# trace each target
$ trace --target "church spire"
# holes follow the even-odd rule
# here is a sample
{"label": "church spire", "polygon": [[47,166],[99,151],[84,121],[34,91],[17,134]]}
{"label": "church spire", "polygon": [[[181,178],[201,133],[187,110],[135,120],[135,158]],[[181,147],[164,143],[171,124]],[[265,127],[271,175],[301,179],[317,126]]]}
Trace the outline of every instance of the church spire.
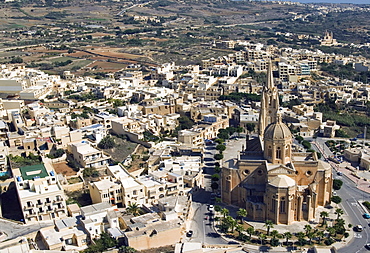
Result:
{"label": "church spire", "polygon": [[270,90],[271,89],[274,87],[273,76],[272,68],[272,64],[271,59],[268,63],[267,72],[267,86]]}
{"label": "church spire", "polygon": [[267,81],[262,90],[261,102],[261,106],[259,118],[259,124],[258,128],[259,134],[263,139],[264,132],[267,126],[272,123],[277,122],[277,115],[279,107],[279,100],[278,91],[273,81],[272,63],[269,60],[267,71]]}

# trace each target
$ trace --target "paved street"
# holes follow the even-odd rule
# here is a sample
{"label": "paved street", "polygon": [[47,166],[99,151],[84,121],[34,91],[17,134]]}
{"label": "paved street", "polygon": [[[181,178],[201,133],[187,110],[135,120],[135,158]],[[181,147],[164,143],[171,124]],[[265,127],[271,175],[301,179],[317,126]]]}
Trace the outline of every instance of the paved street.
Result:
{"label": "paved street", "polygon": [[214,230],[212,214],[208,210],[208,205],[212,203],[211,198],[211,194],[212,190],[210,186],[211,184],[211,175],[215,173],[214,170],[214,165],[215,161],[213,157],[218,151],[215,150],[215,146],[206,146],[205,150],[204,163],[203,174],[204,172],[204,181],[205,189],[199,190],[193,194],[193,206],[194,214],[190,224],[189,229],[193,231],[193,237],[186,239],[191,242],[199,242],[207,244],[226,244],[229,243],[225,240]]}
{"label": "paved street", "polygon": [[1,232],[3,232],[8,236],[1,238],[0,242],[1,241],[5,241],[6,240],[24,236],[30,233],[36,232],[37,231],[41,228],[53,225],[53,222],[51,221],[40,222],[36,224],[27,225],[23,225],[13,222],[11,222],[6,220],[0,219],[0,224]]}

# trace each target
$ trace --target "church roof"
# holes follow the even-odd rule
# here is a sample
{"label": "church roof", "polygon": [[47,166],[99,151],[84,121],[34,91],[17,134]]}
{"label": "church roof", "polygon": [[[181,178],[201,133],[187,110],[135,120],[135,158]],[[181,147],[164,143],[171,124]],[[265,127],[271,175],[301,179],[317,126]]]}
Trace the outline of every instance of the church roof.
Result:
{"label": "church roof", "polygon": [[292,135],[291,132],[287,126],[280,120],[279,120],[276,122],[271,124],[267,127],[265,131],[264,136],[265,139],[276,140],[283,140],[292,139]]}
{"label": "church roof", "polygon": [[296,185],[296,184],[295,180],[285,175],[276,175],[269,183],[269,185],[280,188],[286,188],[291,187]]}

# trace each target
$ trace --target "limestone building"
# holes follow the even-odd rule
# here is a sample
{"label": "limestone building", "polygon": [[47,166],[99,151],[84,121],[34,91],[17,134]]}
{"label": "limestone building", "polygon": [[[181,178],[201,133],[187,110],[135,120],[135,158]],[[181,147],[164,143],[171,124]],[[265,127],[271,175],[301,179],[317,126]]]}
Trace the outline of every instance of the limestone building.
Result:
{"label": "limestone building", "polygon": [[270,62],[268,69],[268,76],[267,85],[263,88],[259,124],[259,135],[252,139],[247,138],[245,144],[237,159],[224,163],[221,183],[222,187],[222,202],[238,206],[246,209],[248,213],[248,218],[257,221],[271,220],[277,224],[290,224],[294,221],[310,220],[315,218],[315,211],[318,206],[325,206],[330,202],[332,187],[332,174],[330,165],[318,159],[316,153],[302,153],[294,152],[292,148],[292,135],[289,129],[282,121],[279,111],[279,102],[277,90],[273,83],[272,71]]}

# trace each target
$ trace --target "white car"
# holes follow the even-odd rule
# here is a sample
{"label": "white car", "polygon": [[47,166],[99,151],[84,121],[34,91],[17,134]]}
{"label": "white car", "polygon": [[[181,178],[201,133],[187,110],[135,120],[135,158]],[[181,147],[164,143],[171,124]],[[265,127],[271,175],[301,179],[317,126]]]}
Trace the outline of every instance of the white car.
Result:
{"label": "white car", "polygon": [[213,205],[209,205],[208,210],[211,212],[215,211],[214,210],[214,206]]}

